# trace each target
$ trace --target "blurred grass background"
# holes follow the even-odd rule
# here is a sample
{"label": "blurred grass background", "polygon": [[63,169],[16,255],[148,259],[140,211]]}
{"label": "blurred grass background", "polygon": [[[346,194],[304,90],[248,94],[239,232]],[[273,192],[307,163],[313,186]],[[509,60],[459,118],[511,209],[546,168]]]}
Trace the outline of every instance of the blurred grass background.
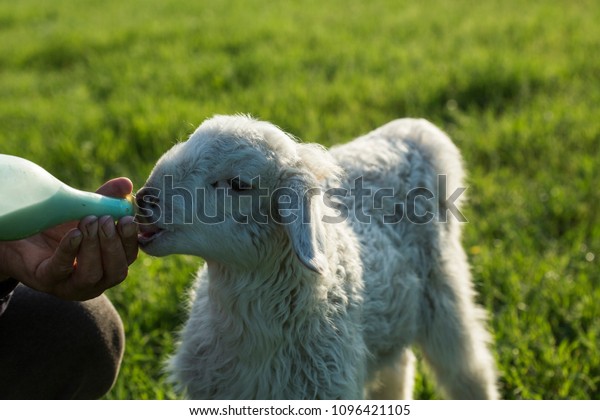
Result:
{"label": "blurred grass background", "polygon": [[[600,3],[592,0],[560,1],[476,1],[308,0],[269,2],[250,0],[161,1],[22,0],[0,3],[0,152],[32,159],[72,186],[93,190],[109,177],[129,176],[139,188],[158,157],[177,141],[185,139],[202,120],[216,113],[248,113],[276,124],[306,141],[330,145],[347,141],[396,117],[426,117],[447,131],[462,150],[470,174],[465,243],[472,265],[480,302],[487,307],[495,337],[494,351],[500,368],[502,397],[510,399],[600,399],[600,274],[600,194],[597,184],[600,173]],[[196,258],[177,256],[159,259],[141,255],[125,284],[108,292],[125,323],[128,343],[119,380],[107,398],[124,399],[176,398],[162,371],[162,363],[174,346],[174,334],[185,318],[184,296],[199,262]],[[416,398],[439,398],[421,363],[416,385]]]}

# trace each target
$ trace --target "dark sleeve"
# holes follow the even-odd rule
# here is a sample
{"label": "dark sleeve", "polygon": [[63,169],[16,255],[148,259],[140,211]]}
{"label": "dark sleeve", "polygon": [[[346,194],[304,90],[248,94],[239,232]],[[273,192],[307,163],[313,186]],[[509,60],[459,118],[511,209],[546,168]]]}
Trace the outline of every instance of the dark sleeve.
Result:
{"label": "dark sleeve", "polygon": [[0,282],[0,316],[4,312],[8,304],[14,290],[18,284],[17,280],[11,278]]}

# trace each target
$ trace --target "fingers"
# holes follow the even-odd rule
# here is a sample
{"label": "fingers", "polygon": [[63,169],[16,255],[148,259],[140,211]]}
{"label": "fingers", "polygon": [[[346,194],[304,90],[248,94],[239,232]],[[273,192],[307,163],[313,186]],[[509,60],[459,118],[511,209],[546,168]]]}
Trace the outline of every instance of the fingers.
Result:
{"label": "fingers", "polygon": [[76,269],[68,282],[70,288],[83,294],[88,295],[86,293],[95,294],[97,287],[104,277],[103,261],[99,233],[99,225],[98,218],[94,216],[88,216],[80,221],[79,226],[79,230],[81,230],[83,238],[77,256]]}
{"label": "fingers", "polygon": [[126,277],[128,273],[128,263],[121,238],[117,231],[113,218],[109,216],[104,216],[99,221],[99,233],[103,272],[103,276],[102,280],[107,289],[122,282]]}
{"label": "fingers", "polygon": [[[43,279],[45,284],[51,285],[59,283],[70,276],[75,271],[74,262],[83,239],[82,232],[78,229],[73,229],[63,237],[52,257],[46,260],[37,268],[35,277]],[[50,292],[52,290],[43,290]],[[43,289],[46,287],[40,287]]]}
{"label": "fingers", "polygon": [[[116,226],[112,217],[104,216],[99,219],[95,216],[89,216],[79,221],[78,228],[68,233],[62,240],[53,256],[43,263],[38,271],[40,278],[46,279],[48,284],[53,285],[52,289],[47,291],[65,299],[78,300],[87,300],[102,294],[105,290],[122,282],[128,274],[128,266],[136,260],[138,252],[137,229],[133,217],[129,216],[120,219]],[[121,197],[131,193],[133,188],[131,181],[126,178],[116,178],[106,183],[96,191],[104,195],[116,197]]]}
{"label": "fingers", "polygon": [[[130,216],[127,216],[120,219],[117,226],[117,230],[122,242],[122,246],[125,253],[126,260],[128,265],[132,264],[138,256],[137,226],[134,222],[134,218]],[[107,182],[98,189],[96,193],[114,197],[123,197],[131,193],[133,189],[133,183],[127,178],[122,177],[113,179]]]}
{"label": "fingers", "polygon": [[131,217],[121,219],[120,226],[116,226],[112,217],[104,216],[99,219],[91,216],[82,220],[79,227],[83,233],[83,237],[77,257],[77,267],[72,277],[73,287],[99,295],[106,289],[110,288],[122,282],[127,276],[129,264],[133,262],[137,256],[137,239],[136,228]]}
{"label": "fingers", "polygon": [[[126,278],[129,265],[134,262],[138,255],[137,227],[132,216],[122,218],[116,226],[111,216],[104,216],[99,219],[95,216],[88,216],[79,222],[76,228],[64,233],[70,227],[64,224],[60,229],[48,230],[36,242],[31,244],[27,254],[32,261],[28,285],[38,290],[53,294],[64,299],[75,300],[87,300],[102,294],[105,290],[120,283]],[[120,197],[131,193],[133,186],[128,178],[118,178],[107,182],[98,189],[99,193],[110,196]]]}
{"label": "fingers", "polygon": [[132,264],[136,259],[138,254],[138,250],[137,227],[134,221],[134,217],[130,216],[125,216],[119,220],[117,227],[121,240],[123,248],[128,265]]}

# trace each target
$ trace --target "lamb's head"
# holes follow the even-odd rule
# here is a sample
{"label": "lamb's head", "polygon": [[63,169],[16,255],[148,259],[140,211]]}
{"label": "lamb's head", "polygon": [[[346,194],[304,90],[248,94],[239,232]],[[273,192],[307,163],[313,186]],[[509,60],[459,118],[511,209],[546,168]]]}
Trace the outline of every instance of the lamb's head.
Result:
{"label": "lamb's head", "polygon": [[145,185],[137,194],[140,227],[139,242],[142,249],[149,254],[159,256],[178,253],[201,256],[206,260],[244,269],[251,269],[264,265],[266,259],[273,258],[273,241],[276,237],[287,243],[305,266],[316,272],[323,272],[327,265],[324,253],[325,238],[320,214],[322,203],[320,188],[325,180],[337,176],[339,170],[324,149],[317,145],[299,143],[272,124],[241,116],[218,116],[203,122],[187,141],[176,145],[160,158]]}

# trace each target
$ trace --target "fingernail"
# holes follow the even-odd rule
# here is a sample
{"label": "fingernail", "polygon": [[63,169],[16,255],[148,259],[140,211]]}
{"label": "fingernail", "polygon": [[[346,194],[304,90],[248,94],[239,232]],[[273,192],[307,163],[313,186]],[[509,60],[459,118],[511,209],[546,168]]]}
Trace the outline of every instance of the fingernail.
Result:
{"label": "fingernail", "polygon": [[120,222],[122,226],[122,232],[124,236],[132,236],[136,234],[137,234],[137,227],[132,216],[127,216],[123,218],[122,218]]}
{"label": "fingernail", "polygon": [[115,232],[115,227],[113,219],[109,216],[105,216],[100,219],[101,229],[105,237],[110,238],[114,236]]}
{"label": "fingernail", "polygon": [[134,216],[125,216],[120,219],[119,218],[119,223],[123,224],[123,225],[131,223],[135,222],[134,221]]}
{"label": "fingernail", "polygon": [[97,220],[97,216],[92,215],[88,216],[87,216],[81,220],[82,224],[85,225],[95,222]]}
{"label": "fingernail", "polygon": [[93,236],[97,235],[98,231],[98,224],[97,222],[98,220],[96,216],[90,216],[85,218],[88,220],[85,220],[85,226],[86,232],[88,236]]}
{"label": "fingernail", "polygon": [[78,248],[81,243],[82,239],[82,233],[80,230],[76,230],[72,233],[72,237],[70,239],[70,245],[74,248]]}
{"label": "fingernail", "polygon": [[123,227],[123,234],[126,236],[132,236],[137,234],[137,226],[134,224],[136,223],[130,222],[132,223],[128,223],[124,226]]}

